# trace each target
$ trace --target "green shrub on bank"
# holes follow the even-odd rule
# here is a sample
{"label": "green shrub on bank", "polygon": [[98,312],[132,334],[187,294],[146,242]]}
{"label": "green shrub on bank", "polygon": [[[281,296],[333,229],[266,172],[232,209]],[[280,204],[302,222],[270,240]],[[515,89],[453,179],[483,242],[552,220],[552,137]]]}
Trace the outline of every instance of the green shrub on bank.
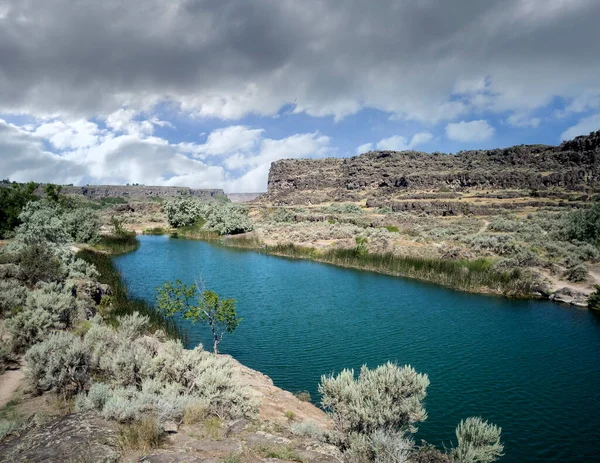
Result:
{"label": "green shrub on bank", "polygon": [[363,367],[356,378],[353,370],[344,370],[336,376],[322,376],[319,391],[322,396],[322,405],[333,417],[336,430],[345,435],[356,433],[369,435],[380,429],[391,429],[404,432],[416,432],[415,425],[427,417],[422,402],[425,397],[429,381],[427,375],[419,374],[410,366],[401,367],[390,362],[373,370]]}
{"label": "green shrub on bank", "polygon": [[570,281],[575,282],[582,282],[587,280],[589,275],[587,268],[583,264],[579,264],[569,269],[568,269],[564,276]]}
{"label": "green shrub on bank", "polygon": [[52,390],[58,393],[76,393],[85,389],[90,379],[90,357],[88,348],[84,345],[80,338],[68,332],[61,332],[50,335],[45,341],[35,345],[27,352],[25,359],[27,364],[26,375],[29,384],[35,391],[40,392]]}
{"label": "green shrub on bank", "polygon": [[61,281],[66,275],[66,270],[59,259],[47,244],[35,243],[23,248],[19,254],[20,260],[20,266],[23,277],[29,282],[33,284],[40,282],[54,282]]}
{"label": "green shrub on bank", "polygon": [[351,203],[334,203],[324,208],[323,207],[323,212],[334,214],[363,214],[363,209],[359,206],[355,204]]}
{"label": "green shrub on bank", "polygon": [[16,309],[22,307],[25,302],[27,294],[27,290],[17,279],[0,280],[0,317],[5,317],[11,314]]}
{"label": "green shrub on bank", "polygon": [[236,234],[251,231],[254,227],[252,222],[248,216],[248,212],[245,207],[228,203],[205,203],[193,198],[189,196],[181,196],[165,203],[164,209],[167,214],[169,225],[176,228],[191,226],[201,221],[201,226],[207,230],[216,232],[220,235]]}
{"label": "green shrub on bank", "polygon": [[92,209],[66,206],[61,203],[44,200],[28,202],[19,216],[21,223],[15,231],[15,242],[24,244],[51,243],[62,245],[70,242],[87,243],[94,243],[98,241],[99,219]]}
{"label": "green shrub on bank", "polygon": [[588,242],[598,246],[600,245],[600,202],[596,202],[590,209],[577,210],[568,215],[565,224],[566,228],[565,232],[569,239],[573,239]]}
{"label": "green shrub on bank", "polygon": [[216,356],[205,351],[200,346],[193,350],[185,350],[180,342],[171,340],[162,341],[158,338],[143,336],[149,325],[149,319],[136,314],[122,319],[117,330],[96,321],[84,336],[84,343],[90,355],[90,366],[94,374],[104,379],[105,384],[93,386],[88,394],[81,394],[77,401],[77,409],[95,409],[107,418],[126,421],[140,418],[150,412],[161,421],[181,419],[188,408],[200,407],[211,413],[234,418],[253,415],[257,407],[247,388],[235,381],[233,362],[229,359]]}
{"label": "green shrub on bank", "polygon": [[[449,456],[429,447],[415,447],[413,435],[416,431],[416,425],[427,417],[423,404],[429,382],[427,375],[419,374],[410,366],[401,367],[389,362],[372,370],[363,366],[357,378],[352,370],[344,370],[337,376],[323,376],[319,388],[322,398],[322,405],[332,418],[335,428],[328,438],[343,451],[344,461],[351,463],[391,463],[415,461],[422,462],[426,461],[466,463],[490,463],[502,456],[503,446],[500,442],[501,429],[478,418],[469,418],[461,422],[456,429],[458,445],[450,450]],[[430,456],[433,460],[424,460]]]}
{"label": "green shrub on bank", "polygon": [[0,238],[5,239],[11,237],[13,232],[21,223],[20,215],[25,207],[28,203],[40,199],[33,193],[39,185],[33,182],[26,184],[13,184],[9,187],[0,187]]}
{"label": "green shrub on bank", "polygon": [[6,328],[12,335],[12,349],[16,352],[21,352],[26,348],[42,341],[48,337],[52,331],[59,329],[61,325],[58,317],[43,309],[25,309],[8,318],[5,323]]}
{"label": "green shrub on bank", "polygon": [[474,462],[487,463],[494,462],[503,455],[503,446],[500,442],[501,429],[498,427],[485,421],[478,417],[471,417],[461,421],[456,430],[456,434],[458,446],[450,451],[454,462],[459,463],[469,463]]}
{"label": "green shrub on bank", "polygon": [[596,310],[600,310],[600,285],[596,285],[595,287],[595,291],[589,295],[588,300],[588,307],[591,309]]}

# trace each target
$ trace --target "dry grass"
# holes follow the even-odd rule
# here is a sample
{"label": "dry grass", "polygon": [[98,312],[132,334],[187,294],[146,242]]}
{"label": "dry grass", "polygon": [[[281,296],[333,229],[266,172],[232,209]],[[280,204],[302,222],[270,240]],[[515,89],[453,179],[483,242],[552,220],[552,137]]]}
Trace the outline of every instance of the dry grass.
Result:
{"label": "dry grass", "polygon": [[118,443],[120,448],[124,451],[138,451],[144,453],[152,449],[160,447],[164,440],[164,433],[154,417],[145,417],[142,420],[128,424],[121,425],[119,428]]}
{"label": "dry grass", "polygon": [[199,423],[206,419],[208,413],[205,407],[199,406],[192,406],[185,409],[184,415],[182,420],[183,424],[187,425],[191,425]]}

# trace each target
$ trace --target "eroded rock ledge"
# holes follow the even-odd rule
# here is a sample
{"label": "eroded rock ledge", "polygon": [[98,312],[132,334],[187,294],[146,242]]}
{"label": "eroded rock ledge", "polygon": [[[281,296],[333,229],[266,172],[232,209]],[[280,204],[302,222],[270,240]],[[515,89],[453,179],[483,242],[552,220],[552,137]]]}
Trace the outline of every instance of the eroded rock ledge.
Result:
{"label": "eroded rock ledge", "polygon": [[[454,191],[496,189],[542,190],[555,187],[570,191],[586,191],[600,188],[600,131],[586,136],[578,137],[559,146],[537,145],[523,145],[502,149],[465,151],[452,155],[439,153],[376,151],[349,158],[307,159],[282,160],[273,163],[269,172],[268,192],[264,199],[285,204],[331,200],[357,200],[366,197],[388,196],[410,191],[446,189]],[[325,199],[317,192],[328,192]]]}

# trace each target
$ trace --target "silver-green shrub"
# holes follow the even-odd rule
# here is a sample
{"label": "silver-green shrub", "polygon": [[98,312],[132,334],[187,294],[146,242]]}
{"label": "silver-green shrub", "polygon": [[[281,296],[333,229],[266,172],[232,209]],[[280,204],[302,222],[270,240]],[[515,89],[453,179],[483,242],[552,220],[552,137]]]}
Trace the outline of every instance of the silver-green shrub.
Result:
{"label": "silver-green shrub", "polygon": [[378,430],[370,435],[359,434],[355,433],[350,436],[348,449],[344,451],[344,459],[346,463],[363,463],[367,462],[380,463],[408,463],[414,445],[412,441],[400,433],[389,431]]}
{"label": "silver-green shrub", "polygon": [[220,235],[225,235],[242,233],[250,231],[254,229],[253,223],[248,216],[248,212],[246,208],[238,205],[220,204],[211,204],[205,209],[204,216],[206,222],[204,226],[205,228],[216,232]]}
{"label": "silver-green shrub", "polygon": [[204,222],[203,228],[214,231],[222,235],[241,233],[253,230],[254,226],[248,215],[248,211],[245,207],[233,204],[213,203],[204,203],[198,200],[188,196],[181,196],[167,202],[164,207],[169,223],[172,227],[181,227],[194,224],[200,220]]}
{"label": "silver-green shrub", "polygon": [[16,423],[18,422],[12,420],[0,419],[0,441],[5,437],[17,431],[20,427],[19,423]]}
{"label": "silver-green shrub", "polygon": [[59,244],[63,244],[69,242],[71,238],[61,218],[61,214],[58,205],[43,200],[41,201],[30,201],[25,207],[19,217],[22,223],[16,230],[15,240],[27,244],[31,244],[43,242],[50,242]]}
{"label": "silver-green shrub", "polygon": [[76,393],[83,390],[89,382],[90,362],[90,355],[88,349],[79,337],[67,332],[58,332],[51,335],[44,341],[31,347],[26,353],[25,358],[27,364],[26,377],[29,384],[34,390],[40,392],[53,390],[59,393]]}
{"label": "silver-green shrub", "polygon": [[501,428],[487,422],[478,417],[471,417],[460,422],[456,429],[456,434],[458,442],[458,446],[452,449],[451,454],[455,463],[488,463],[493,462],[503,455],[503,446],[500,441]]}
{"label": "silver-green shrub", "polygon": [[78,301],[71,294],[66,292],[61,285],[55,283],[53,284],[43,284],[37,289],[29,293],[24,306],[26,310],[35,311],[42,310],[48,312],[56,322],[55,327],[64,329],[71,326],[77,314],[78,306]]}
{"label": "silver-green shrub", "polygon": [[426,419],[426,413],[422,404],[429,382],[427,375],[417,373],[411,366],[400,366],[389,362],[370,371],[365,365],[356,379],[353,370],[344,370],[337,376],[323,376],[319,388],[322,398],[322,405],[332,416],[336,429],[346,435],[357,433],[369,435],[378,430],[405,431],[414,432],[415,424]]}
{"label": "silver-green shrub", "polygon": [[22,307],[25,302],[27,291],[25,287],[21,285],[19,281],[15,279],[9,279],[0,281],[0,316],[8,316],[14,309]]}
{"label": "silver-green shrub", "polygon": [[351,203],[333,203],[322,210],[325,212],[335,214],[359,214],[363,213],[363,209],[359,206],[355,204]]}
{"label": "silver-green shrub", "polygon": [[319,440],[324,437],[324,433],[315,423],[311,422],[297,422],[299,423],[294,423],[289,427],[292,433],[298,436],[304,437],[308,437],[315,440]]}
{"label": "silver-green shrub", "polygon": [[203,215],[203,207],[205,204],[189,196],[183,195],[168,201],[164,205],[164,210],[167,215],[167,219],[170,226],[177,228],[193,224],[197,219]]}
{"label": "silver-green shrub", "polygon": [[13,340],[13,349],[18,352],[26,348],[47,338],[52,331],[61,328],[61,323],[57,316],[43,309],[25,309],[8,318],[5,323],[6,329],[12,334]]}
{"label": "silver-green shrub", "polygon": [[62,217],[66,231],[73,240],[78,243],[96,243],[99,239],[100,220],[96,212],[89,208],[76,208],[64,213]]}
{"label": "silver-green shrub", "polygon": [[[193,350],[185,350],[181,342],[172,340],[162,341],[155,337],[144,336],[148,322],[147,318],[135,314],[120,319],[119,328],[115,330],[103,324],[99,319],[95,319],[84,337],[84,342],[90,353],[92,369],[108,381],[113,392],[101,411],[107,417],[122,420],[134,419],[145,410],[161,416],[173,416],[183,412],[190,403],[201,404],[207,411],[223,416],[240,417],[254,414],[257,406],[249,390],[235,379],[235,370],[232,360],[216,356],[203,350],[201,346]],[[84,404],[84,398],[79,401]]]}

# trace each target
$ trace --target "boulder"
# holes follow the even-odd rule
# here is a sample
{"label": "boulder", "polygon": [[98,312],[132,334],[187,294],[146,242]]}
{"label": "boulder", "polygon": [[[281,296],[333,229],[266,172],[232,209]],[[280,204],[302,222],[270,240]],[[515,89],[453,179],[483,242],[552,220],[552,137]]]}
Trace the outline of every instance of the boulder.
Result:
{"label": "boulder", "polygon": [[585,293],[568,287],[564,287],[556,292],[550,296],[550,299],[556,302],[564,303],[581,307],[587,307],[587,303],[588,295]]}

